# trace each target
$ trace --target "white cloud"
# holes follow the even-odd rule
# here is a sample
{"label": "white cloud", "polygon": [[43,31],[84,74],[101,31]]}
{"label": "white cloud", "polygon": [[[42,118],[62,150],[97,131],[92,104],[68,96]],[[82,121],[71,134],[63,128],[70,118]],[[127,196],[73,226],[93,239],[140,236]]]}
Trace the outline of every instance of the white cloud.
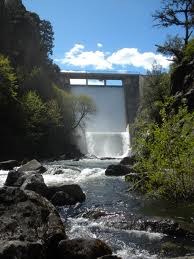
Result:
{"label": "white cloud", "polygon": [[72,49],[65,53],[65,58],[61,59],[54,60],[62,64],[64,64],[79,68],[86,68],[90,66],[97,70],[110,70],[114,68],[114,66],[120,66],[120,70],[127,67],[131,66],[139,68],[143,68],[147,70],[151,69],[154,62],[166,69],[169,67],[170,61],[164,56],[160,54],[156,54],[152,52],[145,52],[141,53],[137,48],[123,48],[116,51],[112,53],[105,53],[102,51],[86,51],[84,45],[80,44],[75,44]]}
{"label": "white cloud", "polygon": [[[86,73],[87,71],[86,70],[82,70],[82,72],[80,69],[78,70],[79,69],[75,70],[63,70],[62,68],[61,72],[65,72],[78,73]],[[55,61],[56,61],[56,60],[55,59]]]}
{"label": "white cloud", "polygon": [[102,48],[103,46],[103,44],[101,43],[97,43],[97,47]]}
{"label": "white cloud", "polygon": [[75,44],[73,48],[69,51],[65,53],[65,55],[64,59],[58,60],[56,61],[64,64],[66,64],[77,67],[81,67],[83,68],[88,66],[92,66],[96,69],[112,69],[112,65],[106,60],[105,54],[101,51],[84,51],[84,46],[80,44]]}
{"label": "white cloud", "polygon": [[168,68],[170,63],[167,59],[167,58],[160,54],[156,54],[152,52],[148,52],[140,53],[137,48],[123,48],[111,54],[113,55],[109,56],[107,60],[113,65],[127,66],[142,67],[149,70],[151,69],[154,62],[155,62],[160,65],[164,68]]}

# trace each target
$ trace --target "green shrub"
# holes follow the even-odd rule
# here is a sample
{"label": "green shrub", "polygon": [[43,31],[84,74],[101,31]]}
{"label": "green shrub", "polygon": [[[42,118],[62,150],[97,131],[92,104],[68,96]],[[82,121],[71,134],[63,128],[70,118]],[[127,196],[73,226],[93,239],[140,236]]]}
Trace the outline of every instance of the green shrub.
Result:
{"label": "green shrub", "polygon": [[7,105],[11,101],[17,96],[17,78],[10,64],[9,59],[1,55],[0,56],[0,105]]}
{"label": "green shrub", "polygon": [[184,57],[186,60],[190,60],[193,59],[194,55],[194,38],[190,40],[184,51]]}
{"label": "green shrub", "polygon": [[189,113],[185,105],[179,108],[178,112],[174,114],[173,109],[169,114],[169,102],[163,106],[160,112],[162,120],[162,125],[159,126],[157,123],[147,123],[140,121],[138,130],[136,134],[134,149],[138,159],[138,163],[136,165],[136,170],[143,172],[147,172],[147,180],[142,188],[149,194],[156,197],[160,197],[177,201],[182,199],[184,200],[194,198],[194,136],[193,132],[194,128],[194,113]]}
{"label": "green shrub", "polygon": [[144,82],[142,97],[141,96],[140,102],[139,115],[144,116],[145,121],[152,121],[161,122],[160,109],[159,103],[164,101],[170,94],[170,76],[168,73],[164,73],[161,68],[160,66],[153,64],[152,70],[147,72]]}

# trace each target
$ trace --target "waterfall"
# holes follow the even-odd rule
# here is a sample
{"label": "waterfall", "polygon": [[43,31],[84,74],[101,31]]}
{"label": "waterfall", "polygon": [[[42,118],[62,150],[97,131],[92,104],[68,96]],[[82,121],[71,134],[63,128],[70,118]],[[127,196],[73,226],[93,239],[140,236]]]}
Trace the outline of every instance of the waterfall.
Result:
{"label": "waterfall", "polygon": [[117,158],[122,157],[128,155],[129,151],[129,144],[130,146],[129,140],[129,136],[128,132],[86,132],[86,137],[87,149],[89,154],[94,155],[98,157],[115,157]]}
{"label": "waterfall", "polygon": [[72,86],[72,92],[76,95],[84,94],[92,98],[97,108],[97,113],[92,117],[86,121],[85,126],[85,141],[87,146],[87,150],[90,155],[94,155],[98,157],[114,157],[116,158],[125,156],[129,153],[130,147],[128,130],[126,131],[127,126],[126,121],[125,100],[123,87],[118,87],[80,86]]}

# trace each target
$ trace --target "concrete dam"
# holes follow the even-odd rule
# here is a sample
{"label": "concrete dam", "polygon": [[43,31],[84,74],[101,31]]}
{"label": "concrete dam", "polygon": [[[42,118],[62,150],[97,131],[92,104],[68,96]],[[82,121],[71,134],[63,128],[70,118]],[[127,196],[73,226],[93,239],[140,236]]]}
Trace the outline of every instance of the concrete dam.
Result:
{"label": "concrete dam", "polygon": [[99,157],[121,157],[127,154],[130,149],[130,137],[129,126],[134,122],[139,104],[139,98],[140,98],[143,81],[143,76],[135,74],[99,73],[89,73],[67,72],[63,72],[62,76],[64,84],[70,86],[71,92],[76,95],[86,95],[92,98],[97,108],[97,113],[86,122],[85,133],[85,145],[87,150],[84,152]]}

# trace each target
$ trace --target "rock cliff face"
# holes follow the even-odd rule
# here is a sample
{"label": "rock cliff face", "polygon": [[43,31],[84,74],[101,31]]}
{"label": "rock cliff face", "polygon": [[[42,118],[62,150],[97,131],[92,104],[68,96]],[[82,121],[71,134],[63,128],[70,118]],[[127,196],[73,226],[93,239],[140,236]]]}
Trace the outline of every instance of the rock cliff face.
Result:
{"label": "rock cliff face", "polygon": [[175,70],[172,74],[171,79],[171,84],[172,94],[175,95],[176,95],[181,92],[177,98],[178,103],[181,102],[181,99],[184,98],[187,100],[188,106],[190,110],[194,110],[194,104],[193,100],[194,96],[194,58],[189,62],[187,62],[185,61],[178,65]]}
{"label": "rock cliff face", "polygon": [[0,6],[1,18],[0,17],[2,30],[1,33],[1,40],[0,45],[1,53],[3,53],[10,57],[11,61],[14,66],[19,65],[25,64],[27,65],[26,69],[30,69],[34,65],[38,64],[40,55],[40,48],[39,44],[40,40],[40,36],[37,29],[37,25],[40,21],[39,17],[35,14],[28,12],[24,6],[21,0],[1,0]]}
{"label": "rock cliff face", "polygon": [[15,9],[16,10],[17,9],[21,9],[25,10],[25,9],[24,5],[23,5],[21,0],[3,0],[4,4],[6,8],[10,8],[14,10]]}

